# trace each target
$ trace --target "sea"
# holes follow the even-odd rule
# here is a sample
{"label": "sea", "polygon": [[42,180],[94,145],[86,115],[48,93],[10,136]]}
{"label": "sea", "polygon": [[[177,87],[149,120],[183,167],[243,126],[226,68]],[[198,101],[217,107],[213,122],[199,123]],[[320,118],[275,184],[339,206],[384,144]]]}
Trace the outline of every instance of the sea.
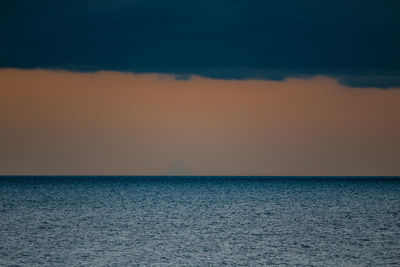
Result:
{"label": "sea", "polygon": [[192,177],[69,176],[0,176],[0,266],[400,266],[400,177]]}

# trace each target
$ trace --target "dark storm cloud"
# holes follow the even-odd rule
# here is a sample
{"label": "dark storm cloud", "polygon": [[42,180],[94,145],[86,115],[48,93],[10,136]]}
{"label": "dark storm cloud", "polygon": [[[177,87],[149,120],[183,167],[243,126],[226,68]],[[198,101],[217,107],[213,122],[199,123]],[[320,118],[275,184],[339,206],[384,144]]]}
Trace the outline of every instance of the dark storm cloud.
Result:
{"label": "dark storm cloud", "polygon": [[400,86],[399,72],[400,66],[400,0],[373,1],[368,0],[304,1],[295,0],[265,1],[212,0],[192,1],[177,0],[169,1],[144,0],[96,1],[85,0],[45,1],[1,1],[0,10],[0,67],[65,69],[86,71],[103,70],[168,73],[177,74],[179,79],[187,79],[192,74],[225,79],[244,79],[251,78],[281,80],[286,78],[322,74],[337,77],[341,83],[353,86],[377,86],[382,88]]}

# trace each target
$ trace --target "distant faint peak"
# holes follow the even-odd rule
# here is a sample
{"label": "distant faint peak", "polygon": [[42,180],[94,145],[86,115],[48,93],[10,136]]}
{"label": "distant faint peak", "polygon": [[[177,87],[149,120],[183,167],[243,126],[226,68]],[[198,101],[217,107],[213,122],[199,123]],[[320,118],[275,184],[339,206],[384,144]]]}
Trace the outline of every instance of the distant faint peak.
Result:
{"label": "distant faint peak", "polygon": [[172,175],[170,176],[179,175],[183,176],[188,175],[193,175],[193,173],[186,165],[182,160],[176,160],[168,170],[165,174],[166,175]]}

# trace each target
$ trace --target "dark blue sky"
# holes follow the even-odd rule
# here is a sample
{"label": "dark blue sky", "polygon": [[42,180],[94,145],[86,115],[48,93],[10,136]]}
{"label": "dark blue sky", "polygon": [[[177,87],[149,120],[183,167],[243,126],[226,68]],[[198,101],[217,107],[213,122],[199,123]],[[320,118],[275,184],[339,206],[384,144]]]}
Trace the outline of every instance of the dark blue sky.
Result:
{"label": "dark blue sky", "polygon": [[394,0],[376,1],[366,0],[305,1],[299,0],[260,1],[216,0],[186,1],[182,0],[164,1],[148,0],[92,1],[86,0],[32,1],[14,0],[0,2],[0,67],[65,69],[86,71],[99,70],[169,73],[175,74],[184,79],[193,74],[216,78],[235,79],[257,78],[279,80],[289,77],[320,74],[329,75],[350,86],[375,86],[383,88],[400,86],[400,1]]}

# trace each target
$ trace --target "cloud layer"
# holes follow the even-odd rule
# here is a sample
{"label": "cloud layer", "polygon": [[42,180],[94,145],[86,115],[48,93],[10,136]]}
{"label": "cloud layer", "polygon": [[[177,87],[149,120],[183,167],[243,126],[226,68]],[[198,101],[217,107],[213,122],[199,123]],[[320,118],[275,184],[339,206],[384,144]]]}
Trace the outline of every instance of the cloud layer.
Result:
{"label": "cloud layer", "polygon": [[246,79],[251,78],[277,80],[300,76],[327,75],[338,79],[346,85],[354,86],[387,88],[400,86],[400,2],[396,0],[379,1],[373,0],[359,0],[315,1],[301,0],[263,1],[213,0],[194,1],[174,0],[170,1],[144,0],[95,1],[91,0],[39,1],[16,0],[1,2],[0,32],[2,39],[0,46],[0,67],[65,69],[70,70],[108,70],[144,73],[164,73],[175,74],[184,79],[194,75],[212,78],[231,79]]}

